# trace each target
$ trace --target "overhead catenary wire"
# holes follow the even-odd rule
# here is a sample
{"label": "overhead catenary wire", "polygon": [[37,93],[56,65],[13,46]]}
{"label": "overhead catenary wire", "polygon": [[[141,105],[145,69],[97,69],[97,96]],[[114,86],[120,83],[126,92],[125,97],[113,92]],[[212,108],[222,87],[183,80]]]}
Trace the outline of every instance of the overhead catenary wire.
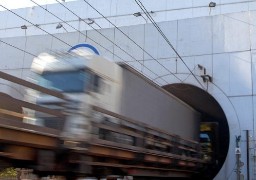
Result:
{"label": "overhead catenary wire", "polygon": [[[57,2],[66,9],[70,12],[80,20],[84,22],[92,28],[98,33],[101,35],[110,42],[112,43],[126,54],[143,66],[155,75],[158,76],[157,74],[147,67],[146,67],[138,60],[130,54],[127,52],[121,47],[114,42],[103,34],[98,30],[95,28],[90,24],[89,24],[83,19],[75,13],[62,3],[60,1],[56,0],[55,1]],[[169,83],[167,81],[163,79],[161,78],[164,82],[165,81],[165,83]],[[124,60],[123,60],[124,62],[126,61]]]}
{"label": "overhead catenary wire", "polygon": [[72,45],[55,36],[42,28],[36,24],[35,24],[23,17],[13,11],[6,7],[0,4],[1,7],[15,15],[20,18],[29,23],[33,26],[41,30],[47,34],[58,40],[66,45],[70,47],[72,47]]}
{"label": "overhead catenary wire", "polygon": [[182,82],[182,80],[172,72],[168,69],[155,58],[150,54],[143,48],[131,38],[118,27],[105,16],[98,10],[93,6],[92,5],[92,4],[85,0],[82,0],[88,5],[100,15],[106,20],[119,31],[132,42],[144,52],[154,60],[161,66],[165,69],[171,74],[175,77],[180,81]]}
{"label": "overhead catenary wire", "polygon": [[64,23],[81,34],[85,36],[84,37],[88,38],[89,39],[95,43],[96,44],[103,48],[105,50],[109,52],[114,55],[120,59],[124,61],[124,59],[123,59],[119,56],[115,54],[114,53],[103,46],[102,45],[91,38],[89,37],[78,29],[68,23],[62,19],[60,18],[56,15],[50,11],[46,8],[45,8],[41,5],[32,0],[29,0],[38,6],[43,9],[50,14],[55,17],[63,23]]}
{"label": "overhead catenary wire", "polygon": [[36,55],[32,53],[20,48],[15,46],[0,39],[0,42],[5,44],[16,49],[21,51],[32,56],[37,57]]}
{"label": "overhead catenary wire", "polygon": [[[12,44],[6,42],[0,39],[0,42],[7,45],[20,51],[30,55],[36,58],[43,60],[44,59],[42,59],[38,56],[30,52],[25,50],[26,49],[22,49]],[[29,68],[23,68],[23,67],[20,69],[31,69]]]}
{"label": "overhead catenary wire", "polygon": [[123,49],[123,48],[118,45],[106,36],[100,32],[100,31],[95,28],[90,24],[88,23],[83,19],[75,13],[62,3],[60,1],[56,0],[56,2],[57,2],[66,9],[70,12],[80,20],[87,24],[88,25],[92,28],[98,33],[101,35],[110,42],[112,43],[126,54],[132,58],[136,60],[136,58],[134,57]]}
{"label": "overhead catenary wire", "polygon": [[[13,11],[0,4],[0,8],[1,7],[15,15],[20,18],[29,23],[35,27],[41,30],[51,36],[55,38],[61,42],[65,44],[70,47],[72,47],[72,45],[71,45],[59,38],[55,36],[47,31],[43,29],[37,25],[31,22],[23,17],[19,15]],[[23,50],[21,49],[19,48],[19,50]],[[2,42],[4,43],[3,40]],[[31,52],[30,54],[32,54]],[[34,54],[33,56],[35,56]],[[23,51],[24,53],[24,50]]]}
{"label": "overhead catenary wire", "polygon": [[[45,8],[41,5],[32,0],[29,0],[34,3],[38,6],[46,11],[55,17],[63,23],[64,23],[75,30],[89,39],[95,43],[100,46],[104,49],[120,59],[124,62],[126,63],[126,61],[124,59],[117,55],[113,52],[103,46],[91,38],[89,37],[78,29],[74,27],[67,22],[62,19],[47,9]],[[126,53],[136,61],[138,61],[137,59],[132,56],[124,50],[122,51]],[[153,72],[153,71],[148,68],[147,68],[150,72],[157,76],[157,74]],[[90,26],[94,29],[96,29],[92,27],[92,26],[83,20],[86,24]],[[82,20],[83,19],[78,16],[76,16],[80,19],[78,20]],[[113,44],[117,46],[113,41],[111,41]],[[102,36],[103,34],[99,32]],[[100,27],[99,24],[98,27]]]}
{"label": "overhead catenary wire", "polygon": [[[57,39],[63,43],[71,47],[72,47],[71,45],[61,39],[46,31],[35,24],[26,19],[9,9],[2,5],[0,5],[1,7],[17,16],[27,22],[48,34]],[[95,30],[99,33],[104,37],[114,44],[124,52],[131,57],[136,60],[135,58],[125,51],[119,46],[117,45],[108,38],[101,33],[97,30],[91,26],[91,25],[87,23],[82,19],[85,23],[89,25]],[[56,0],[56,1],[68,10],[73,14],[79,18],[80,20],[81,18],[78,16],[72,11],[60,2],[61,1]],[[157,74],[153,72],[153,71],[146,67],[146,68],[154,74],[157,75]],[[141,64],[141,65],[145,67],[141,62],[137,60],[137,62]],[[167,83],[164,79],[163,80]],[[193,72],[192,74],[194,75]]]}
{"label": "overhead catenary wire", "polygon": [[98,33],[108,40],[108,41],[112,43],[121,50],[133,59],[137,60],[136,59],[136,57],[135,59],[132,55],[125,51],[125,50],[115,43],[110,39],[103,34],[98,30],[92,26],[92,25],[88,23],[83,19],[75,13],[62,3],[60,1],[56,0],[56,2],[57,2],[70,12],[80,20],[87,24],[88,25]]}
{"label": "overhead catenary wire", "polygon": [[[20,18],[34,26],[39,29],[51,36],[57,39],[63,43],[70,47],[72,47],[72,45],[71,45],[59,38],[55,36],[47,31],[43,29],[37,25],[31,22],[23,17],[19,15],[13,11],[0,4],[1,7],[15,15]],[[155,75],[157,76],[158,75],[151,70],[152,69],[146,68]],[[120,57],[119,56],[114,54],[115,56],[119,58],[125,62],[125,60],[124,60]],[[16,47],[10,44],[7,45],[14,47],[12,48],[14,48]],[[18,49],[24,52],[25,51],[19,48],[15,48]],[[30,53],[27,51],[25,52],[31,55],[33,54],[31,53]],[[6,44],[6,42],[2,41],[0,42],[2,42]],[[87,25],[89,23],[87,23],[84,21]],[[32,55],[36,57],[38,56],[34,55]],[[66,22],[62,20],[64,22],[67,24]],[[60,18],[57,19],[61,20]],[[71,24],[70,26],[72,27]],[[95,40],[94,42],[96,43]],[[129,55],[127,52],[126,53]],[[132,57],[131,54],[130,56]],[[135,57],[134,59],[136,60]],[[57,17],[56,15],[55,17]],[[53,13],[52,14],[53,16]]]}
{"label": "overhead catenary wire", "polygon": [[59,38],[55,36],[47,31],[43,29],[39,26],[35,24],[23,17],[11,10],[0,4],[1,7],[15,15],[20,18],[34,26],[46,33],[51,36],[55,38],[61,42],[67,45],[68,46],[72,47],[71,45]]}
{"label": "overhead catenary wire", "polygon": [[[30,52],[25,50],[26,49],[22,49],[14,45],[4,41],[0,39],[0,42],[9,46],[20,51],[30,55],[36,58],[43,60],[44,59],[42,59],[38,56]],[[24,69],[29,69],[31,68],[26,68],[22,67],[21,69],[23,70]]]}
{"label": "overhead catenary wire", "polygon": [[167,43],[175,53],[178,57],[183,63],[192,75],[193,75],[196,80],[200,85],[204,90],[204,86],[202,84],[197,78],[187,65],[183,59],[179,54],[177,51],[168,39],[161,29],[157,24],[152,17],[148,12],[144,5],[143,4],[140,0],[135,0],[135,1],[137,4],[145,14],[152,23],[154,26],[165,40]]}
{"label": "overhead catenary wire", "polygon": [[[61,39],[46,31],[35,24],[26,19],[9,9],[2,5],[0,5],[3,8],[17,16],[27,22],[48,34],[57,39],[63,43],[71,47],[72,47],[71,45]],[[135,59],[137,58],[135,58],[124,50],[119,46],[112,41],[97,30],[89,24],[87,23],[82,19],[84,22],[89,25],[95,30],[108,40],[114,44],[120,49],[128,55],[134,59],[143,66],[146,67],[139,61]],[[56,1],[68,10],[73,14],[79,18],[81,21],[81,18],[78,16],[72,11],[60,2],[57,0]],[[147,67],[145,68],[147,69],[155,75],[158,76],[157,74]],[[125,62],[124,60],[116,55],[117,57],[121,59]],[[167,81],[161,78],[161,79],[167,83]],[[63,22],[67,23],[64,21],[63,21]],[[170,73],[174,74],[171,72],[170,72]]]}
{"label": "overhead catenary wire", "polygon": [[[20,18],[34,26],[39,29],[51,36],[55,38],[61,42],[65,44],[70,47],[72,47],[72,45],[71,45],[59,38],[55,36],[47,31],[43,29],[37,25],[31,22],[23,17],[19,15],[13,11],[0,4],[1,7],[15,15]],[[29,52],[16,47],[13,45],[7,43],[1,40],[1,42],[2,42],[12,47],[20,50],[27,53],[28,54],[33,55],[31,56],[37,57],[37,56]]]}
{"label": "overhead catenary wire", "polygon": [[[15,15],[27,22],[34,26],[43,31],[49,35],[57,39],[63,43],[69,46],[70,47],[72,47],[72,45],[71,45],[59,38],[48,32],[41,28],[37,25],[31,22],[23,17],[19,15],[13,11],[0,4],[1,7]],[[42,8],[46,10],[48,12],[49,12],[48,10],[44,8],[40,5],[32,0],[31,0],[32,2],[38,5]],[[54,15],[54,16],[63,22],[64,22],[63,20],[58,17]],[[92,41],[98,44],[98,43],[94,41],[91,39]],[[116,55],[118,58],[123,59],[121,58]],[[52,13],[51,13],[52,15],[54,14]],[[101,47],[105,48],[102,46],[101,46]],[[71,24],[70,26],[72,27]]]}
{"label": "overhead catenary wire", "polygon": [[136,3],[145,14],[152,23],[156,29],[157,29],[160,34],[165,40],[167,43],[175,53],[178,57],[183,63],[189,71],[194,77],[199,84],[203,89],[205,89],[201,82],[198,79],[195,75],[190,69],[183,59],[179,54],[177,51],[168,39],[161,29],[157,24],[152,17],[148,12],[144,5],[143,4],[140,0],[135,0]]}

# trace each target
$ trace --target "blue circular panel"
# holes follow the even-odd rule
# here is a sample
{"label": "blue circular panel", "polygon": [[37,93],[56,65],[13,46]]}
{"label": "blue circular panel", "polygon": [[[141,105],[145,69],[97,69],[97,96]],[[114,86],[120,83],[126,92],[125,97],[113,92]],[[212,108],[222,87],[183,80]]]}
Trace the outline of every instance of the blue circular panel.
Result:
{"label": "blue circular panel", "polygon": [[83,47],[91,49],[95,54],[99,55],[99,53],[97,49],[93,46],[89,44],[79,44],[77,45],[76,45],[71,48],[70,48],[68,52],[69,52],[75,49]]}

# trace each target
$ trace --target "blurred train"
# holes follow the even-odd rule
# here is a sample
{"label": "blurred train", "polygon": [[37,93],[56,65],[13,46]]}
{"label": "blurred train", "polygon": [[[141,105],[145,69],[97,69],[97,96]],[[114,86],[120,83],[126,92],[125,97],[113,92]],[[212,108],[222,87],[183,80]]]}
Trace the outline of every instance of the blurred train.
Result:
{"label": "blurred train", "polygon": [[[33,79],[41,86],[61,92],[68,98],[68,104],[61,99],[40,93],[37,93],[27,90],[27,99],[34,102],[38,105],[56,110],[60,110],[65,113],[65,117],[46,116],[37,112],[29,110],[25,111],[27,115],[35,117],[23,121],[33,124],[43,126],[60,130],[61,134],[60,137],[61,147],[70,150],[76,150],[85,152],[98,138],[100,143],[106,144],[120,148],[134,151],[136,148],[136,155],[137,161],[132,161],[134,165],[146,166],[154,168],[158,168],[164,165],[170,169],[174,167],[190,170],[194,170],[202,166],[204,162],[199,142],[200,138],[200,113],[176,97],[164,90],[137,71],[126,64],[112,62],[96,54],[83,50],[74,50],[68,53],[60,52],[41,53],[32,63]],[[154,159],[149,154],[166,157],[166,160]],[[130,165],[131,161],[119,160],[118,164]],[[43,160],[38,160],[39,163],[43,166]],[[99,154],[97,157],[92,157],[99,161]],[[83,166],[78,163],[79,169]],[[105,163],[108,159],[101,160]]]}
{"label": "blurred train", "polygon": [[201,149],[203,153],[204,157],[204,160],[208,162],[209,164],[216,165],[218,162],[215,161],[218,159],[219,151],[219,143],[218,145],[219,140],[218,138],[219,124],[216,122],[202,122],[200,126],[200,139]]}

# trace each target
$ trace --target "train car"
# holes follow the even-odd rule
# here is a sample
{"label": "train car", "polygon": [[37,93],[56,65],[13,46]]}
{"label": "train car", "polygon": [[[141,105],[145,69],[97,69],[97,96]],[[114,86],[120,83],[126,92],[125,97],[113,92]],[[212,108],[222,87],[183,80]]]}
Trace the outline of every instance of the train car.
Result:
{"label": "train car", "polygon": [[[87,51],[79,55],[73,53],[49,54],[43,53],[33,61],[32,70],[37,73],[37,80],[39,84],[45,87],[63,92],[69,96],[74,104],[74,108],[78,113],[77,117],[71,117],[71,121],[67,120],[64,129],[66,136],[81,136],[85,137],[83,133],[89,132],[83,127],[90,128],[90,124],[88,118],[92,112],[90,106],[97,106],[155,127],[191,140],[199,141],[200,121],[200,114],[191,107],[163,89],[155,84],[140,73],[129,66],[125,64],[117,64],[109,61],[97,55],[92,54]],[[38,96],[36,100],[38,104],[50,104],[53,106],[57,99],[50,99],[46,96]],[[47,119],[41,119],[43,124],[47,125]],[[77,124],[83,125],[85,126],[77,126]]]}
{"label": "train car", "polygon": [[179,135],[181,137],[192,140],[197,141],[199,140],[200,122],[200,114],[195,110],[191,107],[176,97],[155,84],[150,80],[134,69],[127,65],[121,65],[122,71],[122,89],[120,99],[120,114],[140,121],[149,124],[153,126],[171,133]]}
{"label": "train car", "polygon": [[[103,144],[114,151],[112,147],[126,149],[131,153],[129,157],[118,154],[117,157],[113,157],[114,152],[104,156],[111,156],[115,163],[119,157],[118,168],[124,162],[123,169],[131,163],[145,167],[150,166],[154,169],[164,164],[169,168],[183,168],[193,170],[202,165],[199,142],[200,120],[200,114],[190,106],[166,91],[154,83],[137,71],[126,64],[112,62],[98,55],[85,51],[74,50],[68,53],[59,52],[43,53],[33,60],[32,69],[34,73],[34,81],[44,87],[62,92],[66,97],[67,101],[39,93],[29,92],[27,94],[33,94],[33,98],[29,98],[38,105],[64,112],[65,117],[48,117],[33,111],[24,111],[29,116],[34,116],[33,121],[23,120],[27,122],[60,130],[60,140],[64,149],[86,151],[93,144],[99,142],[98,146]],[[91,153],[94,159],[99,160],[99,154],[95,155],[95,151]],[[130,157],[133,161],[127,161]]]}

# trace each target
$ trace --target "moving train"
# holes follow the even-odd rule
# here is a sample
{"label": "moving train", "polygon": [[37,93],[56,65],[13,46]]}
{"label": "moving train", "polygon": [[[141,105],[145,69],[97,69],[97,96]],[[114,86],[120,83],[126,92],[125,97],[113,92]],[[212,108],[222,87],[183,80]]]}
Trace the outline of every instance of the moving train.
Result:
{"label": "moving train", "polygon": [[[54,159],[50,161],[55,165],[50,167],[60,167],[56,164],[60,163],[62,168],[54,171],[63,171],[72,164],[72,171],[83,174],[95,174],[101,168],[105,169],[100,174],[123,174],[135,176],[142,176],[146,170],[153,176],[159,176],[163,170],[167,176],[181,176],[186,173],[177,172],[181,169],[195,173],[205,164],[199,142],[200,126],[200,114],[187,104],[160,87],[136,70],[126,64],[112,62],[101,56],[85,50],[74,50],[70,52],[57,52],[43,53],[33,60],[32,67],[34,81],[40,86],[62,92],[68,101],[40,93],[27,91],[28,99],[38,105],[63,112],[66,116],[60,117],[49,116],[30,110],[25,110],[28,115],[35,118],[24,119],[24,122],[55,129],[60,130],[60,144],[59,148],[63,150],[62,157],[69,157],[64,161],[57,161],[58,153],[45,150],[39,151],[40,156],[37,162],[41,171],[51,172],[48,164],[44,164],[44,154],[48,155]],[[96,153],[96,149],[89,151],[92,147],[105,147],[109,150],[103,150]],[[71,156],[75,153],[78,153],[77,157]],[[87,159],[83,163],[81,159]]]}

